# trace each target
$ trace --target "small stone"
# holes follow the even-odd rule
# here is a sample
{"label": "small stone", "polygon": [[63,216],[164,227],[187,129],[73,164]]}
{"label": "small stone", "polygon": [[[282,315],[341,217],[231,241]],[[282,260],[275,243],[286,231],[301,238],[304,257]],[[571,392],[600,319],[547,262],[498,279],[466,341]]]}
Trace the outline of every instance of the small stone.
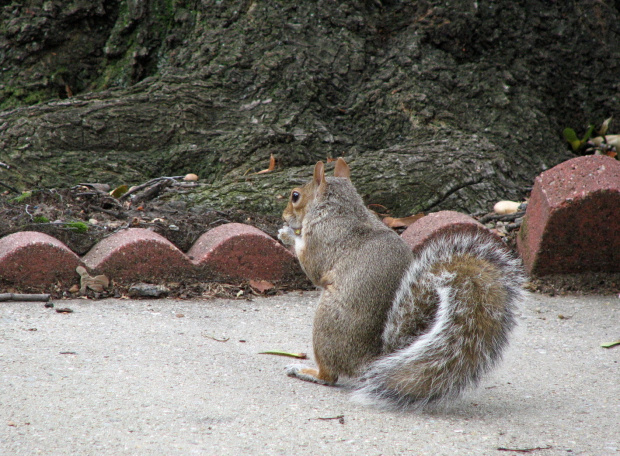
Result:
{"label": "small stone", "polygon": [[493,209],[495,213],[501,215],[510,214],[514,213],[518,211],[522,203],[512,201],[508,201],[500,201],[495,204]]}
{"label": "small stone", "polygon": [[161,285],[157,285],[145,283],[139,283],[133,285],[129,288],[128,293],[130,297],[139,297],[158,298],[167,296],[170,290],[165,286]]}

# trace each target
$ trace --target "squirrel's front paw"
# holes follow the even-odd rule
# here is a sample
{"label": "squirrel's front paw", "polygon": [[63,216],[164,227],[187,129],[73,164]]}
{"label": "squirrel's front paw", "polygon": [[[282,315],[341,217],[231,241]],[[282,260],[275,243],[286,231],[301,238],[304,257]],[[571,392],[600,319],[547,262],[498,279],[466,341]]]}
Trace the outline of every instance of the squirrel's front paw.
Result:
{"label": "squirrel's front paw", "polygon": [[285,226],[278,231],[278,239],[282,241],[283,244],[288,245],[294,245],[296,236],[294,231],[291,227],[287,226]]}

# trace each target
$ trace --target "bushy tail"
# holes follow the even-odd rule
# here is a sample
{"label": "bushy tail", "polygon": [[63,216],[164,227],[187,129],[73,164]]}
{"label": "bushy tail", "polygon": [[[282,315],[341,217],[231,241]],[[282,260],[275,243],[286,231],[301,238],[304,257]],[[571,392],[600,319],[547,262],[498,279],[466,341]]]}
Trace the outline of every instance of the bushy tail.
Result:
{"label": "bushy tail", "polygon": [[426,247],[407,272],[389,315],[383,337],[386,355],[373,362],[361,377],[355,396],[361,402],[390,407],[422,407],[430,403],[457,396],[466,388],[473,385],[500,360],[510,332],[515,324],[514,312],[523,295],[522,284],[524,280],[520,263],[489,234],[480,233],[448,235],[435,240]]}

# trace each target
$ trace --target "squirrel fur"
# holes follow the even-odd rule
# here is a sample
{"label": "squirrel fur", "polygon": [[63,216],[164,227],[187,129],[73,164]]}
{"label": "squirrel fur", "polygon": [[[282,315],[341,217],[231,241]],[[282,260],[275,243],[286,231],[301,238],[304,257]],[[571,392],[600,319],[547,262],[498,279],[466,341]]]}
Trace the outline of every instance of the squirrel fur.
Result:
{"label": "squirrel fur", "polygon": [[515,325],[515,309],[523,297],[522,285],[524,278],[519,261],[490,233],[467,233],[443,235],[429,241],[417,255],[392,229],[387,227],[368,209],[350,181],[350,169],[340,157],[335,164],[334,177],[326,177],[322,161],[316,164],[313,177],[305,186],[293,189],[283,216],[286,223],[277,236],[285,244],[293,245],[302,268],[313,283],[322,289],[314,320],[313,345],[317,369],[295,364],[287,368],[288,375],[316,383],[333,385],[342,377],[353,378],[356,399],[365,403],[395,408],[420,407],[457,396],[474,384],[500,360],[510,332]]}

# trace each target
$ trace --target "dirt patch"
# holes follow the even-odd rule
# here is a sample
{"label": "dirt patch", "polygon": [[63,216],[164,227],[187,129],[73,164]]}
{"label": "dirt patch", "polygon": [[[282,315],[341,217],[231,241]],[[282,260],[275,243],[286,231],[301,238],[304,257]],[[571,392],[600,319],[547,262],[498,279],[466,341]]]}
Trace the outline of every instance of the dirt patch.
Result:
{"label": "dirt patch", "polygon": [[607,273],[585,272],[587,273],[553,275],[532,279],[528,284],[527,288],[531,291],[543,293],[550,296],[575,294],[580,295],[596,294],[603,295],[620,293],[620,274],[616,273]]}
{"label": "dirt patch", "polygon": [[111,196],[106,186],[80,185],[67,189],[36,190],[17,197],[7,193],[0,197],[0,237],[19,231],[34,231],[46,233],[62,241],[78,255],[84,255],[98,242],[116,232],[129,228],[142,228],[149,229],[165,237],[181,250],[187,252],[202,233],[223,224],[234,222],[253,225],[275,238],[281,222],[278,217],[257,215],[239,210],[215,210],[203,206],[187,207],[186,202],[169,200],[171,195],[182,192],[192,185],[172,180],[148,199],[138,193],[135,198],[120,199]]}

